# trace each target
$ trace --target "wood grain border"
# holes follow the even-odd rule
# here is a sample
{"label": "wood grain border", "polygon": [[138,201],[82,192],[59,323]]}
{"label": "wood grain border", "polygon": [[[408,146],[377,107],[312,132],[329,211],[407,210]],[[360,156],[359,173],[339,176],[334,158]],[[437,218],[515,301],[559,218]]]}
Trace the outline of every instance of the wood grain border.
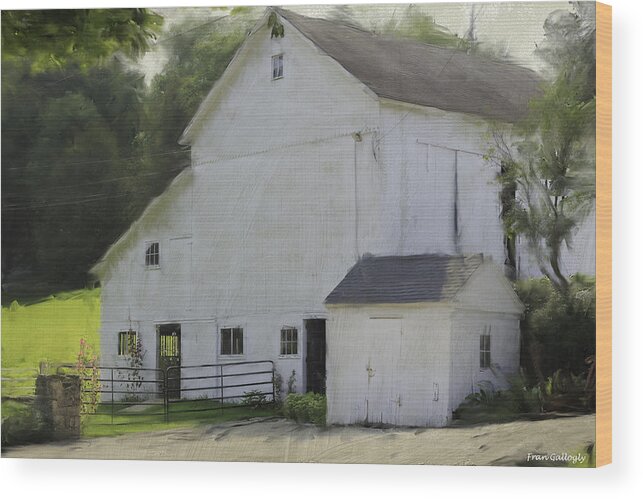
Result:
{"label": "wood grain border", "polygon": [[596,364],[596,465],[601,466],[612,462],[612,287],[612,195],[612,10],[611,6],[596,2],[596,61],[597,65],[596,72],[596,180],[597,184],[596,237],[596,291],[597,295],[596,322],[597,359]]}

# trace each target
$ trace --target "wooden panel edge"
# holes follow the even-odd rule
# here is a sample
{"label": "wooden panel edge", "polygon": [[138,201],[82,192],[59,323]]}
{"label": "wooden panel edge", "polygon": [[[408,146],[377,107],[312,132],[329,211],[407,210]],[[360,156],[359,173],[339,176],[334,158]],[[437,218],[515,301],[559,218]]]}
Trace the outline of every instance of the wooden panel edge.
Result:
{"label": "wooden panel edge", "polygon": [[596,9],[596,180],[597,184],[596,237],[596,409],[596,466],[602,466],[612,462],[612,299],[612,197],[612,13],[611,6],[596,2]]}

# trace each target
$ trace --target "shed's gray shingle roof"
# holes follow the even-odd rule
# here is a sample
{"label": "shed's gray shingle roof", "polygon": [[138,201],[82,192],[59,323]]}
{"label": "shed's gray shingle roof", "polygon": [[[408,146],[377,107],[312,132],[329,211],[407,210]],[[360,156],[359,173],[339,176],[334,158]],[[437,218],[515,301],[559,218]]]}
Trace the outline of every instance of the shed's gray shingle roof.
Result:
{"label": "shed's gray shingle roof", "polygon": [[472,114],[511,123],[518,121],[526,114],[528,102],[537,92],[541,81],[536,73],[526,68],[506,63],[502,63],[467,54],[458,50],[439,47],[409,40],[395,39],[378,36],[358,28],[323,19],[306,17],[281,8],[275,8],[276,12],[296,27],[300,32],[362,82],[380,97],[457,112]]}
{"label": "shed's gray shingle roof", "polygon": [[326,298],[325,304],[347,304],[410,303],[448,301],[453,298],[483,261],[483,256],[479,254],[467,256],[455,256],[440,254],[423,254],[425,255],[399,256],[365,257],[355,264],[344,278]]}

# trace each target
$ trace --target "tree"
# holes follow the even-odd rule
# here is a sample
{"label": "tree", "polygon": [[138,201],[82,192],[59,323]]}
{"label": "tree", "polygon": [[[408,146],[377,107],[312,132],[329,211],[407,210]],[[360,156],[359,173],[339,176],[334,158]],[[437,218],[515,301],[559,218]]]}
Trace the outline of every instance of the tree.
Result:
{"label": "tree", "polygon": [[532,100],[527,118],[513,132],[517,139],[513,144],[507,138],[508,132],[496,126],[492,131],[494,144],[490,155],[501,163],[503,192],[516,192],[515,198],[503,198],[505,227],[508,237],[512,239],[519,235],[525,239],[542,272],[556,288],[564,293],[569,288],[569,279],[561,269],[561,256],[563,247],[572,247],[574,232],[591,210],[595,200],[595,162],[593,146],[595,117],[595,21],[592,15],[593,6],[575,4],[573,12],[553,11],[544,24],[545,39],[536,52],[549,64],[550,80],[544,87],[541,95]]}
{"label": "tree", "polygon": [[2,11],[2,61],[28,60],[34,73],[74,65],[85,71],[99,62],[107,60],[116,52],[121,52],[134,60],[150,49],[150,41],[155,40],[163,22],[163,18],[148,9],[95,9]]}
{"label": "tree", "polygon": [[2,192],[2,299],[35,298],[52,292],[85,285],[86,271],[125,226],[124,218],[138,204],[136,169],[131,157],[136,154],[142,117],[143,75],[118,62],[126,57],[134,60],[149,49],[163,22],[162,17],[146,9],[85,9],[79,10],[2,11]]}
{"label": "tree", "polygon": [[131,221],[131,214],[144,202],[139,195],[140,185],[146,186],[149,179],[139,175],[139,135],[143,120],[143,75],[114,60],[82,74],[74,65],[62,70],[32,74],[28,63],[3,62],[2,169],[3,192],[2,201],[2,246],[3,299],[33,298],[64,289],[82,287],[86,281],[86,271]]}

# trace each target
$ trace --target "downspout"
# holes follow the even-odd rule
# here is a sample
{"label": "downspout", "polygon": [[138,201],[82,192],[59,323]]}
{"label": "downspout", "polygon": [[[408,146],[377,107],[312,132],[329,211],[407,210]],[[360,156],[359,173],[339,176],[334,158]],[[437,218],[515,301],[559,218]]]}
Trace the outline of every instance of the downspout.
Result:
{"label": "downspout", "polygon": [[458,213],[458,199],[459,195],[458,178],[458,150],[455,150],[454,153],[455,157],[454,174],[454,238],[454,243],[455,253],[458,254],[460,253],[460,238],[459,234]]}
{"label": "downspout", "polygon": [[359,218],[358,195],[358,174],[357,151],[357,144],[362,141],[362,136],[360,132],[355,132],[351,134],[354,141],[354,213],[355,211],[354,222],[355,250],[356,260],[359,260],[360,256],[359,245]]}

